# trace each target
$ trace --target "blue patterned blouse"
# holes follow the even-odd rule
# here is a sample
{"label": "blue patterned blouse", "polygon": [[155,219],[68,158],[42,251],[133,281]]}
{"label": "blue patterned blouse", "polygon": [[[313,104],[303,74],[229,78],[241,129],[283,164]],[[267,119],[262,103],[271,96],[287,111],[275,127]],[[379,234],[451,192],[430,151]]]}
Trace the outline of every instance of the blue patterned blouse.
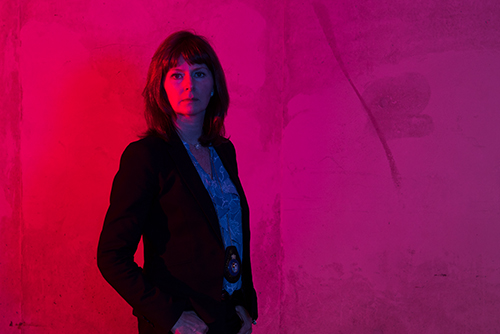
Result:
{"label": "blue patterned blouse", "polygon": [[[231,246],[235,246],[241,259],[243,259],[242,234],[242,220],[240,203],[240,199],[236,189],[214,148],[210,146],[209,148],[212,174],[213,179],[203,169],[189,149],[189,144],[183,141],[188,153],[202,180],[205,187],[209,193],[215,208],[218,216],[221,233],[225,247]],[[241,278],[235,283],[229,283],[224,277],[223,288],[230,294],[242,287]]]}

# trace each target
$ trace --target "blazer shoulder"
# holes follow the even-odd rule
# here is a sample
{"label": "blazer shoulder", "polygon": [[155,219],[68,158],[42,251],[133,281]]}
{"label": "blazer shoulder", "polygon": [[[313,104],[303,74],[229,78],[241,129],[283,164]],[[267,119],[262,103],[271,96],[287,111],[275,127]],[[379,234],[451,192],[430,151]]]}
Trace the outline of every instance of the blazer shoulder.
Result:
{"label": "blazer shoulder", "polygon": [[235,158],[236,155],[235,148],[232,142],[228,139],[225,140],[220,143],[220,144],[215,147],[217,150],[223,152],[223,154],[227,154],[233,158]]}
{"label": "blazer shoulder", "polygon": [[166,140],[160,137],[156,136],[147,136],[130,143],[128,146],[136,147],[145,150],[154,150],[163,149],[165,148],[167,144]]}
{"label": "blazer shoulder", "polygon": [[167,148],[167,142],[163,139],[159,137],[149,136],[140,139],[136,141],[130,143],[125,149],[122,155],[121,160],[121,164],[126,163],[156,165],[160,164],[166,156],[165,151]]}

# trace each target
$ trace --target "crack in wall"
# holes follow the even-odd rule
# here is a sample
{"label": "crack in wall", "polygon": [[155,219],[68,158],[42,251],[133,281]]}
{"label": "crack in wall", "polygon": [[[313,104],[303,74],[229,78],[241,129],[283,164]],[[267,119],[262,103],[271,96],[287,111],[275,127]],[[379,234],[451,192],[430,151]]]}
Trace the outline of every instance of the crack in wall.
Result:
{"label": "crack in wall", "polygon": [[372,112],[351,79],[345,65],[342,60],[340,53],[337,47],[336,41],[332,25],[328,16],[328,10],[324,4],[317,2],[313,2],[312,4],[316,15],[326,38],[335,58],[337,61],[343,73],[360,101],[370,120],[384,149],[390,167],[392,178],[396,188],[401,188],[401,176],[396,165],[395,160],[386,140],[384,134],[380,128],[377,121]]}

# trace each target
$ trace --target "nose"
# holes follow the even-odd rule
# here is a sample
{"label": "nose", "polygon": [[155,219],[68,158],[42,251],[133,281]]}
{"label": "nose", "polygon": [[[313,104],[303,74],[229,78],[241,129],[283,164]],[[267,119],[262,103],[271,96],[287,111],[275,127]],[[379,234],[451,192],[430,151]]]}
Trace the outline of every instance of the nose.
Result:
{"label": "nose", "polygon": [[184,82],[185,90],[188,91],[188,90],[193,91],[194,86],[193,85],[193,81],[192,79],[188,74],[185,78]]}

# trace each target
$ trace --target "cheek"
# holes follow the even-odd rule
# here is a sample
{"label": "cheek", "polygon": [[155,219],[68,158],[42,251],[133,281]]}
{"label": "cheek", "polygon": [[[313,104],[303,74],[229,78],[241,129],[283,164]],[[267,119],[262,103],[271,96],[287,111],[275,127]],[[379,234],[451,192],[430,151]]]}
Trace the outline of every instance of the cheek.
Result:
{"label": "cheek", "polygon": [[209,94],[210,94],[213,89],[214,89],[214,85],[213,82],[209,81],[205,83],[203,87],[204,88],[203,90]]}
{"label": "cheek", "polygon": [[170,102],[173,98],[174,100],[178,94],[174,86],[167,84],[165,84],[164,87],[166,93],[169,100]]}

